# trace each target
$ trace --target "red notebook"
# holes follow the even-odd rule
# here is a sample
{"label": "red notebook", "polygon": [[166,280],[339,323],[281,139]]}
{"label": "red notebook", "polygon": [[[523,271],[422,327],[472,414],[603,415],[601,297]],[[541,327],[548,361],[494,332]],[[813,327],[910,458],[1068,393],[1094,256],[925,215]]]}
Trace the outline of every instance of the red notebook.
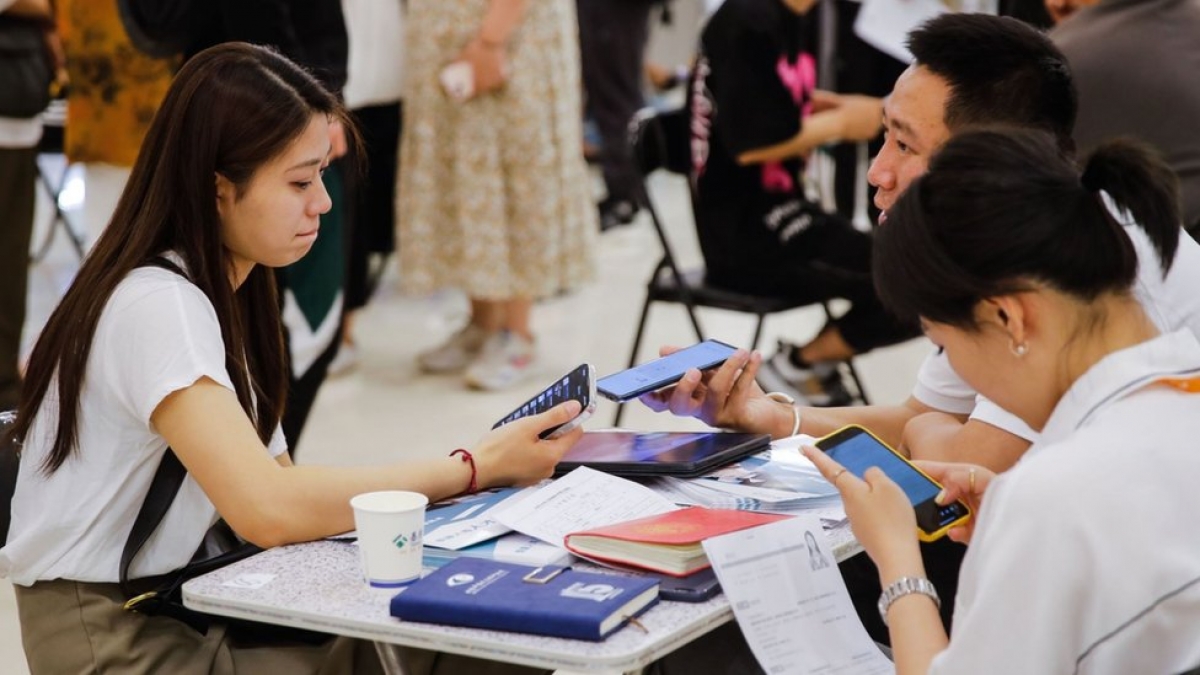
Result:
{"label": "red notebook", "polygon": [[783,519],[790,516],[726,509],[710,509],[702,507],[693,507],[566,535],[564,542],[565,547],[577,555],[595,560],[638,567],[674,576],[684,576],[711,566],[700,542],[712,537],[749,528]]}

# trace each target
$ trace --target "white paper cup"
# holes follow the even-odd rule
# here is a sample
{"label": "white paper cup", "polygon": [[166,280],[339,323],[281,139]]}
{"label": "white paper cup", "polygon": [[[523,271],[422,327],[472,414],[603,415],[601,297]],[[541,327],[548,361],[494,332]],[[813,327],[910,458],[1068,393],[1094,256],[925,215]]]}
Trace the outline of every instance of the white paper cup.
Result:
{"label": "white paper cup", "polygon": [[418,580],[422,569],[424,515],[428,500],[426,496],[415,492],[401,491],[382,491],[357,495],[349,501],[353,509],[361,559],[366,580],[372,587],[391,588],[403,586]]}

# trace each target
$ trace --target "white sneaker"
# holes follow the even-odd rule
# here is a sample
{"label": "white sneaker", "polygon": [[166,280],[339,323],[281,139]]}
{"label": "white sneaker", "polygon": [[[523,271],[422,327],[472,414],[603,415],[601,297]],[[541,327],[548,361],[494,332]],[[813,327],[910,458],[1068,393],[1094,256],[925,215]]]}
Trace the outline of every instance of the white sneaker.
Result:
{"label": "white sneaker", "polygon": [[466,372],[465,379],[468,385],[479,389],[492,390],[504,389],[523,380],[531,373],[534,360],[534,346],[532,341],[520,335],[506,331],[501,331],[489,337],[478,357],[471,363]]}
{"label": "white sneaker", "polygon": [[359,357],[356,345],[344,342],[339,347],[337,355],[330,363],[327,369],[327,377],[332,378],[340,377],[347,374],[357,368],[359,361]]}
{"label": "white sneaker", "polygon": [[792,364],[789,357],[794,346],[780,341],[776,354],[764,360],[757,376],[758,384],[766,391],[779,391],[789,394],[801,405],[820,407],[842,406],[849,405],[853,400],[843,381],[837,362],[826,361],[814,363],[808,368],[799,368]]}
{"label": "white sneaker", "polygon": [[469,322],[465,327],[453,334],[443,344],[419,354],[417,360],[422,371],[430,373],[450,373],[463,371],[479,353],[488,337],[488,333],[482,328]]}

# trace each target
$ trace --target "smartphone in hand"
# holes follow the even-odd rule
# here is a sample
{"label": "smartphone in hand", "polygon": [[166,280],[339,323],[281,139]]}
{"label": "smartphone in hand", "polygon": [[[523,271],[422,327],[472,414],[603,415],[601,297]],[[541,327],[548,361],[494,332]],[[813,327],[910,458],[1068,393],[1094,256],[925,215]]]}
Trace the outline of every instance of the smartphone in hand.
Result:
{"label": "smartphone in hand", "polygon": [[736,351],[735,347],[719,341],[710,339],[660,358],[602,378],[596,383],[599,393],[609,399],[619,402],[623,402],[678,382],[689,369],[707,370],[721,365]]}
{"label": "smartphone in hand", "polygon": [[936,504],[935,499],[943,487],[903,456],[861,426],[851,425],[842,428],[817,441],[815,445],[853,474],[862,478],[866,470],[873,466],[878,467],[906,493],[916,512],[919,539],[929,542],[939,539],[950,529],[966,521],[972,514],[966,502],[958,501],[943,505]]}
{"label": "smartphone in hand", "polygon": [[476,92],[474,71],[470,63],[466,61],[455,61],[444,67],[439,74],[439,80],[444,92],[450,99],[460,103],[472,98]]}
{"label": "smartphone in hand", "polygon": [[568,422],[540,433],[539,438],[552,439],[560,437],[578,427],[591,416],[596,407],[596,384],[593,366],[584,363],[530,399],[494,425],[494,429],[521,418],[542,413],[559,404],[573,399],[581,403],[581,412]]}

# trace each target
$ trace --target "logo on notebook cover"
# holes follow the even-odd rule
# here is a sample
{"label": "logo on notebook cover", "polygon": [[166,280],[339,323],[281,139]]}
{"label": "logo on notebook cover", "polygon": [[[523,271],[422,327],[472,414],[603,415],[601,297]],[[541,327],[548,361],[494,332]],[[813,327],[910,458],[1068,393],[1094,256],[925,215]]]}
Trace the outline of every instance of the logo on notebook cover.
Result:
{"label": "logo on notebook cover", "polygon": [[591,584],[576,582],[559,592],[561,597],[588,600],[592,600],[598,602],[604,602],[621,594],[624,590],[608,584],[595,583]]}
{"label": "logo on notebook cover", "polygon": [[456,587],[471,583],[476,579],[472,574],[466,573],[459,573],[453,575],[447,579],[446,584],[450,587]]}

